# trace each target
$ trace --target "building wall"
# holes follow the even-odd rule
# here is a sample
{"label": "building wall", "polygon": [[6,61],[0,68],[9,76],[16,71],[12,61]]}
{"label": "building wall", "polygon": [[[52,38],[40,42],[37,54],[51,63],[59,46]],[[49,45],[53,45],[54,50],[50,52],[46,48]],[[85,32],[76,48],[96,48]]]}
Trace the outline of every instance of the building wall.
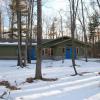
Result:
{"label": "building wall", "polygon": [[7,59],[5,58],[10,59],[11,58],[12,59],[16,59],[17,57],[17,46],[7,46],[4,45],[0,46],[0,59]]}
{"label": "building wall", "polygon": [[[18,48],[17,45],[0,45],[0,59],[17,59]],[[31,56],[32,60],[35,59],[36,59],[36,50],[34,46],[33,47],[31,52]],[[23,50],[22,54],[24,54],[25,46],[22,46],[22,50]]]}
{"label": "building wall", "polygon": [[[54,46],[56,47],[48,48],[43,48],[42,55],[42,59],[53,59],[57,60],[62,59],[71,59],[72,55],[71,57],[72,53],[72,51],[71,47],[59,46]],[[18,51],[17,45],[0,45],[0,59],[17,59],[17,49]],[[84,48],[82,47],[76,47],[75,50],[75,58],[84,57]],[[31,56],[32,60],[35,60],[36,58],[36,48],[34,45],[31,51]],[[70,49],[69,54],[67,51],[67,49]],[[25,49],[23,45],[22,49],[23,47],[23,51],[24,53],[24,49]],[[68,55],[68,58],[67,56]]]}
{"label": "building wall", "polygon": [[77,58],[84,57],[85,57],[84,52],[85,49],[82,47],[78,47],[78,51]]}
{"label": "building wall", "polygon": [[[51,56],[50,53],[50,49],[52,48],[46,48],[45,47],[46,53],[44,53],[45,51],[43,51],[42,58],[45,59],[52,59],[56,60],[67,59],[71,59],[72,57],[72,48],[70,47],[65,47],[61,46],[63,47],[57,46],[56,46],[51,49],[53,50],[53,54]],[[74,52],[75,50],[75,58],[77,58],[82,55],[83,55],[84,50],[83,52],[79,52],[79,48],[75,48]],[[43,48],[43,50],[44,50],[44,49]],[[81,51],[82,51],[82,50],[81,49]]]}
{"label": "building wall", "polygon": [[65,57],[65,47],[61,46],[63,47],[57,46],[53,48],[53,54],[54,52],[53,57],[53,59],[57,60],[62,59],[66,58]]}

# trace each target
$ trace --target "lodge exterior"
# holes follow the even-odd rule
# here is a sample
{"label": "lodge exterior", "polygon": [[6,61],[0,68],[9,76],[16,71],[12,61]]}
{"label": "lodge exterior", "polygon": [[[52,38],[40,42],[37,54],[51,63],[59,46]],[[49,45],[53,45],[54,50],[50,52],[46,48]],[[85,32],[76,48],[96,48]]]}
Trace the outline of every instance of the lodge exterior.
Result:
{"label": "lodge exterior", "polygon": [[[66,37],[61,38],[63,37],[55,39],[44,43],[42,44],[44,49],[43,48],[44,52],[43,50],[43,54],[42,57],[47,59],[49,56],[49,58],[58,60],[63,58],[66,59],[71,59],[72,57],[72,41],[71,37],[65,36]],[[91,46],[88,44],[86,44],[76,39],[74,40],[75,44],[74,42],[75,46],[74,54],[75,52],[75,58],[78,59],[80,57],[85,57],[85,48],[84,50],[85,46],[86,46],[88,50],[88,57],[91,57]],[[47,52],[48,51],[50,52]]]}
{"label": "lodge exterior", "polygon": [[[71,38],[67,36],[63,37],[51,40],[47,40],[43,41],[42,46],[43,50],[42,48],[42,59],[53,59],[58,60],[63,58],[64,59],[70,59],[72,56],[72,47]],[[0,42],[0,59],[17,59],[17,55],[18,53],[17,54],[18,47],[18,43],[16,42],[9,42],[11,43],[6,42],[2,42],[1,44]],[[91,55],[91,51],[90,53],[91,46],[88,44],[84,44],[84,43],[80,41],[75,39],[74,41],[75,43],[75,58],[78,59],[80,57],[84,57],[84,47],[87,46],[88,50],[88,54],[89,58]],[[33,44],[32,42],[31,58],[33,60],[37,59],[36,58],[36,42],[34,42]],[[22,43],[23,52],[24,52],[25,42]]]}

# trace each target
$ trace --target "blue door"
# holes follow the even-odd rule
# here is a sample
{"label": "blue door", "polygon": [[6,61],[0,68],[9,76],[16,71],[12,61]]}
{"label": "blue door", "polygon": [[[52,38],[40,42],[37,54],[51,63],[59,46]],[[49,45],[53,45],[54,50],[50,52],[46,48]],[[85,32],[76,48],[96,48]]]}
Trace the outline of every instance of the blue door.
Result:
{"label": "blue door", "polygon": [[66,48],[66,59],[70,59],[70,48]]}
{"label": "blue door", "polygon": [[[66,59],[71,59],[72,57],[72,48],[66,48]],[[76,54],[76,49],[75,47],[74,52],[75,56],[74,54],[75,60],[77,55]]]}
{"label": "blue door", "polygon": [[31,60],[35,60],[36,58],[36,52],[34,47],[32,47],[31,52]]}

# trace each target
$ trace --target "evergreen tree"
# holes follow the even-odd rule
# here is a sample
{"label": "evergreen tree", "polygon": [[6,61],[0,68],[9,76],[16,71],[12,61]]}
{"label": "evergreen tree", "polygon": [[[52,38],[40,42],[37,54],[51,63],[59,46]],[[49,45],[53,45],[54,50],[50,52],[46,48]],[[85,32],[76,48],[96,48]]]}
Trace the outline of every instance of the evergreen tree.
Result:
{"label": "evergreen tree", "polygon": [[98,14],[95,12],[91,17],[91,19],[89,23],[89,33],[90,31],[89,40],[91,40],[93,45],[92,47],[93,47],[92,51],[93,49],[93,57],[95,57],[95,50],[94,46],[95,42],[95,38],[96,30],[99,25],[99,21]]}

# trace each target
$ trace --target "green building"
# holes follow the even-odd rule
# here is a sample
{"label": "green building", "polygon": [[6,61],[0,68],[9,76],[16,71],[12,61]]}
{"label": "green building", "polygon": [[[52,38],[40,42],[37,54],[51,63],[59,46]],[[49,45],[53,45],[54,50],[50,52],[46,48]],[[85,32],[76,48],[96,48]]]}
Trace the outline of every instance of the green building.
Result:
{"label": "green building", "polygon": [[[71,40],[72,41],[70,37],[64,36],[66,37],[60,38],[49,40],[47,40],[43,41],[42,46],[42,58],[45,59],[54,59],[58,60],[63,58],[64,59],[71,59],[72,55],[72,44]],[[1,43],[0,44],[0,59],[17,59],[17,57],[18,43],[16,42],[3,42]],[[75,57],[76,59],[80,57],[84,57],[85,51],[85,49],[83,48],[87,47],[88,49],[87,48],[88,52],[88,56],[91,56],[91,46],[88,44],[86,44],[80,41],[75,39],[74,41],[75,48],[74,53],[75,51]],[[36,59],[36,42],[32,43],[31,57],[33,60]],[[22,43],[22,48],[26,47],[25,46],[25,42]],[[24,48],[23,51],[24,53]]]}

